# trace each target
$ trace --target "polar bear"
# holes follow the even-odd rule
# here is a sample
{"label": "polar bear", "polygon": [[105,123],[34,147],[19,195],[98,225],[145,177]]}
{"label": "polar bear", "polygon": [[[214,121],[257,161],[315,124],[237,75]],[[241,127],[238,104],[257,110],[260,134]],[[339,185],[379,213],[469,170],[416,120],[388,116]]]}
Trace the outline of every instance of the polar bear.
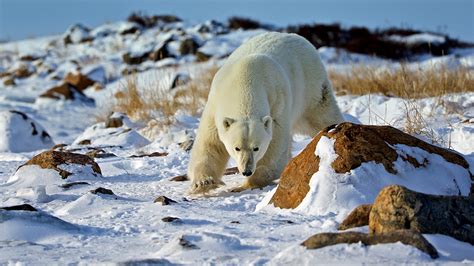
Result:
{"label": "polar bear", "polygon": [[224,184],[221,179],[230,156],[234,159],[241,174],[246,177],[246,181],[239,187],[231,191],[240,191],[251,188],[260,188],[270,184],[279,177],[290,158],[292,134],[297,133],[313,136],[327,126],[343,122],[343,118],[335,100],[330,81],[316,49],[304,38],[295,34],[268,32],[251,38],[232,53],[213,79],[207,103],[204,109],[191,154],[188,170],[188,175],[192,182],[190,193],[205,193]]}

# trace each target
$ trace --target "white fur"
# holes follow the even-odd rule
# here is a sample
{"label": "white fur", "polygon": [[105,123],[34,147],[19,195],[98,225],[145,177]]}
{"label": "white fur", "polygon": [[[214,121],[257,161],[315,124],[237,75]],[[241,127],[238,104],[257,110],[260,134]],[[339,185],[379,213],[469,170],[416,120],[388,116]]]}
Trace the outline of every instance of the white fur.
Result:
{"label": "white fur", "polygon": [[[241,173],[252,173],[239,190],[266,186],[279,177],[290,158],[291,138],[293,133],[314,135],[327,126],[342,122],[343,118],[337,106],[327,74],[316,49],[305,39],[295,34],[275,33],[264,33],[251,39],[235,50],[213,79],[207,104],[204,110],[191,155],[188,174],[192,181],[191,192],[198,193],[206,192],[223,184],[221,179],[230,155],[235,160]],[[234,149],[239,147],[240,151]]]}

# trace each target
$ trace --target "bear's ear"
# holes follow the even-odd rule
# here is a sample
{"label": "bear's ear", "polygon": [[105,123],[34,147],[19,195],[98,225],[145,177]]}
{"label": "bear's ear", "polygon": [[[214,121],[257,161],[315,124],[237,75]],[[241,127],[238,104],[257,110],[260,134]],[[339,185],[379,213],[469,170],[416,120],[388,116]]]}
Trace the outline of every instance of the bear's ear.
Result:
{"label": "bear's ear", "polygon": [[264,116],[262,119],[262,121],[264,125],[265,129],[267,129],[267,130],[271,128],[272,124],[272,118],[269,116]]}
{"label": "bear's ear", "polygon": [[228,130],[227,129],[236,121],[234,119],[230,118],[224,118],[223,123],[224,129]]}

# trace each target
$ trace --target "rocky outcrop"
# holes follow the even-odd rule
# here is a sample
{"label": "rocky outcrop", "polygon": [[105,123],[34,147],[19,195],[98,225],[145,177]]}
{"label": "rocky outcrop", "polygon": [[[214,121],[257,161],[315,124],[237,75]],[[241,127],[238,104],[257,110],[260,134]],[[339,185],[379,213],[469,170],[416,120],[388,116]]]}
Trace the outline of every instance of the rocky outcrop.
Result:
{"label": "rocky outcrop", "polygon": [[369,219],[369,228],[371,233],[377,234],[381,234],[403,229],[407,229],[426,234],[442,234],[451,236],[457,239],[474,245],[474,197],[450,196],[443,196],[431,195],[415,192],[401,186],[393,185],[385,188],[380,192],[371,209]]}
{"label": "rocky outcrop", "polygon": [[327,233],[321,233],[312,236],[303,242],[302,245],[309,249],[316,249],[339,244],[351,244],[360,242],[364,245],[371,245],[393,243],[401,242],[406,245],[410,245],[428,254],[432,258],[434,259],[439,257],[437,250],[419,233],[408,230],[401,230],[397,231],[389,232],[381,234],[373,235],[357,232]]}
{"label": "rocky outcrop", "polygon": [[69,72],[64,79],[65,82],[75,87],[77,90],[82,91],[91,86],[95,83],[94,80],[93,80],[79,72],[75,73]]}
{"label": "rocky outcrop", "polygon": [[94,100],[93,99],[88,97],[74,86],[70,84],[66,83],[63,83],[59,85],[48,90],[39,96],[41,98],[46,98],[58,100],[77,100],[86,103],[94,104]]}
{"label": "rocky outcrop", "polygon": [[[380,184],[391,183],[397,183],[389,180],[394,176],[403,175],[397,182],[401,182],[407,179],[406,174],[420,174],[412,169],[420,169],[433,166],[430,155],[439,155],[442,159],[436,161],[436,165],[445,164],[448,168],[455,164],[460,169],[461,179],[467,181],[460,185],[457,180],[453,181],[452,176],[442,176],[450,187],[449,194],[468,194],[470,189],[472,194],[473,186],[468,184],[474,176],[470,173],[468,162],[459,154],[454,151],[434,146],[390,126],[378,126],[358,125],[350,123],[343,123],[336,126],[329,127],[321,131],[301,153],[289,162],[281,175],[279,185],[270,202],[281,208],[297,208],[310,190],[309,182],[313,175],[319,171],[321,158],[315,155],[315,150],[322,137],[330,140],[336,155],[330,166],[336,174],[344,174],[344,178],[348,178],[350,183],[352,171],[365,163],[372,162],[382,166],[386,173],[386,178]],[[437,179],[437,176],[431,176],[425,181],[429,186],[433,183],[431,179]],[[363,178],[377,180],[378,176],[367,176]],[[404,165],[401,172],[396,166]],[[375,174],[369,171],[363,175]],[[363,177],[357,177],[360,183]],[[407,149],[416,149],[415,151]]]}
{"label": "rocky outcrop", "polygon": [[52,169],[58,172],[64,180],[75,173],[62,169],[64,165],[69,165],[71,164],[87,166],[91,167],[95,175],[102,175],[101,170],[99,166],[93,159],[86,155],[79,154],[68,152],[53,151],[49,150],[41,153],[35,156],[31,159],[21,166],[19,168],[30,165],[36,165],[44,169]]}

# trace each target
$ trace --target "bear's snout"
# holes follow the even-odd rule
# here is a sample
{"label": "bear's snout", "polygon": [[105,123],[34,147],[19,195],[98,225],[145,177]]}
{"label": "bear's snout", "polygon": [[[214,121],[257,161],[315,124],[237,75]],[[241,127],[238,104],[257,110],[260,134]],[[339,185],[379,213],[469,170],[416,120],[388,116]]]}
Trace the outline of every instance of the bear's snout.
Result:
{"label": "bear's snout", "polygon": [[247,176],[247,177],[252,175],[253,174],[252,171],[248,170],[247,170],[243,172],[242,171],[242,175]]}

